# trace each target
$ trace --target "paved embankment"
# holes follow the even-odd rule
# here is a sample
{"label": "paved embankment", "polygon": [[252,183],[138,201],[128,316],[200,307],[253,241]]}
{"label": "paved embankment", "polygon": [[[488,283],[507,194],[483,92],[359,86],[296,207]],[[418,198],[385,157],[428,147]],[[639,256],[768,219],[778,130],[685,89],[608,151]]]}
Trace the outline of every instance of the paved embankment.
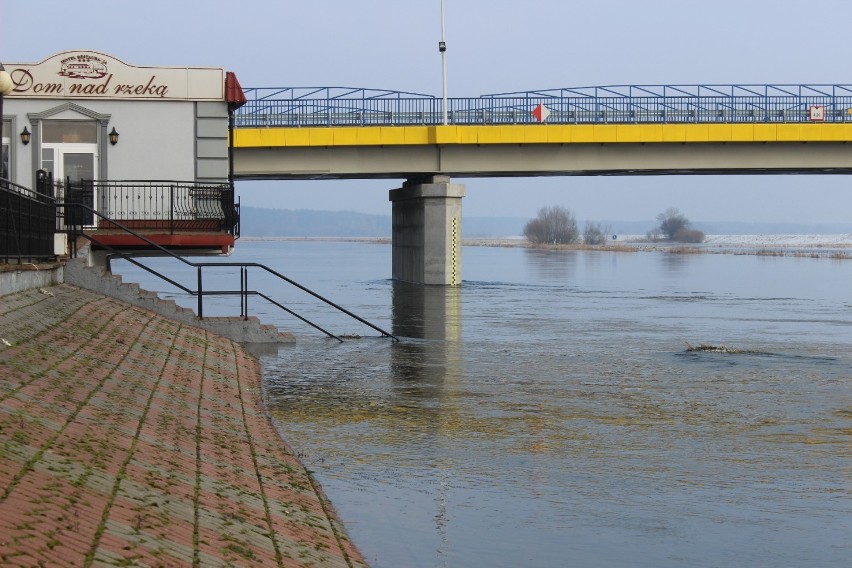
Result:
{"label": "paved embankment", "polygon": [[314,482],[278,436],[261,405],[259,363],[234,342],[105,297],[64,284],[0,297],[0,565],[126,565],[181,566],[195,565],[364,566]]}

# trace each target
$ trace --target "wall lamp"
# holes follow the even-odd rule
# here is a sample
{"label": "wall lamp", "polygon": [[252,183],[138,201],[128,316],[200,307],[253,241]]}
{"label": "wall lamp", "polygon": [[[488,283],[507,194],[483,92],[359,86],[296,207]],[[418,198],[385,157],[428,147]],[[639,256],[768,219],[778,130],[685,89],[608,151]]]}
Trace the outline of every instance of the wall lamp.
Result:
{"label": "wall lamp", "polygon": [[116,130],[114,126],[111,131],[108,135],[109,141],[112,146],[116,145],[118,141],[119,137],[119,133]]}
{"label": "wall lamp", "polygon": [[20,134],[20,138],[23,145],[28,145],[31,139],[31,134],[25,126],[23,130]]}

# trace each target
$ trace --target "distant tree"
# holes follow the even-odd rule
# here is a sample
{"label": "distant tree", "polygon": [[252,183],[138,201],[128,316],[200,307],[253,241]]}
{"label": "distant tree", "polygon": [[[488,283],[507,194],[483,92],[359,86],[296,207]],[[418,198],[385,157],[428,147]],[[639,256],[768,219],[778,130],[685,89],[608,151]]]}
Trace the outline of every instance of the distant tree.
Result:
{"label": "distant tree", "polygon": [[660,232],[669,239],[673,240],[677,232],[688,227],[689,221],[687,217],[679,212],[677,208],[669,208],[664,212],[659,214],[657,217]]}
{"label": "distant tree", "polygon": [[584,227],[583,238],[583,242],[588,245],[597,245],[604,244],[610,231],[608,227],[604,227],[599,223],[595,223],[587,221]]}
{"label": "distant tree", "polygon": [[682,243],[702,243],[705,239],[705,234],[701,230],[686,228],[682,228],[674,234],[673,240]]}
{"label": "distant tree", "polygon": [[663,235],[670,240],[689,243],[699,243],[704,241],[705,235],[702,231],[690,228],[690,222],[686,216],[681,213],[675,208],[670,208],[657,216],[658,227],[649,233],[649,239],[653,233]]}
{"label": "distant tree", "polygon": [[540,209],[536,218],[529,221],[523,228],[524,236],[531,242],[537,244],[568,244],[577,242],[579,238],[579,232],[575,218],[569,209],[558,206],[544,207]]}
{"label": "distant tree", "polygon": [[657,241],[662,239],[662,234],[658,226],[653,228],[646,233],[646,238],[651,241]]}

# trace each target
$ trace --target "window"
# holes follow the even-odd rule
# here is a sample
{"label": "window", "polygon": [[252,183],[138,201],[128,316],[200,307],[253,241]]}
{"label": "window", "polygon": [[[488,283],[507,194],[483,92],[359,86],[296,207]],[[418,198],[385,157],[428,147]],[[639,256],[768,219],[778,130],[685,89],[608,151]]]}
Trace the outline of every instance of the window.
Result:
{"label": "window", "polygon": [[89,143],[93,144],[97,143],[97,121],[61,120],[44,120],[42,124],[42,141],[45,143]]}
{"label": "window", "polygon": [[42,148],[42,159],[41,168],[47,171],[51,176],[54,175],[54,171],[55,151],[53,148]]}

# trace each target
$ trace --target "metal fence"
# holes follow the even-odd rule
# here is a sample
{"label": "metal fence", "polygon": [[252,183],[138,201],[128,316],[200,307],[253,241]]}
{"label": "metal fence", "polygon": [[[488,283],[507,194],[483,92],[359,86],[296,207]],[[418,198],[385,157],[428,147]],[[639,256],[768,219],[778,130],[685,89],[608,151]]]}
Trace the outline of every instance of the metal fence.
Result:
{"label": "metal fence", "polygon": [[103,217],[97,218],[84,208],[70,208],[67,214],[69,218],[62,221],[62,226],[80,225],[106,230],[114,228],[113,220],[135,229],[167,231],[171,233],[186,231],[223,231],[239,236],[239,204],[235,202],[234,187],[230,184],[204,184],[189,182],[163,181],[110,181],[84,180],[77,182],[54,183],[57,201],[73,204],[78,203],[97,210]]}
{"label": "metal fence", "polygon": [[54,240],[56,211],[54,199],[49,195],[33,191],[4,179],[0,179],[0,261],[5,262],[30,263],[42,261],[55,260],[54,247]]}
{"label": "metal fence", "polygon": [[[620,86],[577,88],[485,95],[473,98],[448,98],[448,123],[455,125],[498,125],[539,123],[532,111],[541,104],[550,112],[545,122],[553,124],[711,123],[765,122],[770,123],[852,122],[852,85],[629,85]],[[297,89],[293,88],[271,89],[246,89],[249,101],[236,112],[235,123],[237,127],[372,126],[438,125],[443,122],[443,100],[431,96],[400,92],[335,88]]]}

